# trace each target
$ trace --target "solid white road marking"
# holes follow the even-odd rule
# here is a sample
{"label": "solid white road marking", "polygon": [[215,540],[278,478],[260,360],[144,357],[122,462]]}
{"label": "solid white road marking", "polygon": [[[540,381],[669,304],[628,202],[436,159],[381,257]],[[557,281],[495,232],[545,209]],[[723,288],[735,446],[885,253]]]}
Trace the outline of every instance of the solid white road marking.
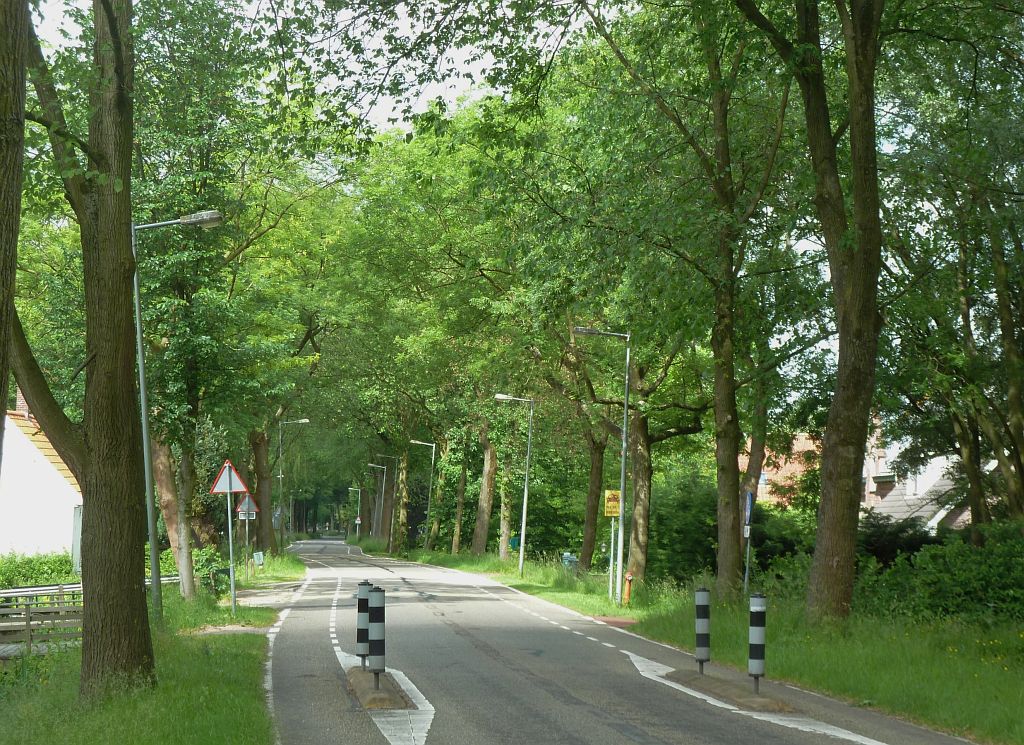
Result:
{"label": "solid white road marking", "polygon": [[[384,737],[389,741],[390,745],[424,745],[436,710],[402,671],[387,667],[386,671],[401,687],[415,709],[390,711],[376,710],[369,711],[370,716]],[[358,656],[347,653],[341,648],[336,634],[331,633],[332,645],[339,663],[346,672],[350,669],[360,667],[361,661]],[[341,593],[342,579],[338,578],[337,582],[334,602],[331,613],[331,623],[335,625],[337,614],[337,600]]]}
{"label": "solid white road marking", "polygon": [[851,732],[847,730],[806,717],[743,710],[733,705],[679,684],[666,678],[667,674],[674,672],[673,668],[623,650],[643,677],[665,685],[717,707],[739,715],[806,732],[821,734],[861,745],[887,745],[886,743]]}

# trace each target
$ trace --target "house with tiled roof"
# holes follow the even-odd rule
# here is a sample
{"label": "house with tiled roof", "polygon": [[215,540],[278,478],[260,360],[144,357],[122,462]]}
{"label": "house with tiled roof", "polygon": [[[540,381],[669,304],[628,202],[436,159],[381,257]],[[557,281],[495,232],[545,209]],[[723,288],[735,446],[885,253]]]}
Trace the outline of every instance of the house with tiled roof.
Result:
{"label": "house with tiled roof", "polygon": [[0,469],[0,554],[15,553],[26,555],[66,551],[76,552],[80,533],[82,501],[81,490],[74,476],[61,459],[36,420],[32,417],[19,393],[17,411],[7,411]]}

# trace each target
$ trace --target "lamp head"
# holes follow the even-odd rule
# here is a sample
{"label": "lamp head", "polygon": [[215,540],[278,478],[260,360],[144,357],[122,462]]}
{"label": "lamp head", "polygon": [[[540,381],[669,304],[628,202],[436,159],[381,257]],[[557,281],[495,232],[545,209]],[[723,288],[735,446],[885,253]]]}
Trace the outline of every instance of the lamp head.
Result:
{"label": "lamp head", "polygon": [[208,210],[186,215],[179,218],[179,223],[183,225],[198,226],[205,229],[209,229],[217,226],[221,224],[223,220],[222,214],[216,210]]}
{"label": "lamp head", "polygon": [[495,395],[495,400],[502,401],[511,401],[516,399],[508,394],[502,394],[500,393]]}

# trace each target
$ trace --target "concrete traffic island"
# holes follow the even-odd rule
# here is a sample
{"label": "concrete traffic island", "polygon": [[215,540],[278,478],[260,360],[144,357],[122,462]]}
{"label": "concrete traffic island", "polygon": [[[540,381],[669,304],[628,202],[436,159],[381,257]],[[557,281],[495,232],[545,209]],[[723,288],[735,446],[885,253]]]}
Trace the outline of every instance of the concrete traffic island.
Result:
{"label": "concrete traffic island", "polygon": [[782,714],[799,713],[789,703],[764,693],[754,694],[748,684],[709,675],[702,674],[695,670],[675,670],[664,677],[672,681],[748,711]]}
{"label": "concrete traffic island", "polygon": [[367,669],[355,667],[346,670],[349,689],[364,710],[403,710],[416,708],[410,701],[402,689],[394,680],[390,674],[386,672],[379,675],[379,689],[375,688],[375,674]]}

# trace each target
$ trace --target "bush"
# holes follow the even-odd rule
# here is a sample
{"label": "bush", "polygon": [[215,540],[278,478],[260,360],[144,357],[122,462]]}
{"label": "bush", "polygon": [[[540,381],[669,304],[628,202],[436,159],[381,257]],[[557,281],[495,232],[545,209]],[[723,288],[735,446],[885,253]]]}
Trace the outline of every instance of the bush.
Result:
{"label": "bush", "polygon": [[855,590],[855,602],[858,608],[873,614],[893,616],[902,615],[920,619],[955,618],[972,621],[990,621],[994,619],[1024,620],[1024,538],[1019,523],[986,528],[987,539],[983,547],[973,546],[956,535],[943,544],[926,546],[912,556],[900,554],[888,569],[875,562],[864,565]]}
{"label": "bush", "polygon": [[[192,555],[194,574],[197,583],[216,596],[222,595],[228,591],[230,585],[228,562],[222,558],[215,547],[209,546],[201,548],[192,548]],[[160,556],[160,571],[162,577],[171,576],[179,573],[172,549],[165,549]],[[149,576],[148,547],[147,548],[147,576]]]}
{"label": "bush", "polygon": [[12,553],[0,555],[0,589],[30,586],[65,584],[74,584],[80,582],[80,577],[74,573],[72,559],[70,553],[55,553],[27,556]]}
{"label": "bush", "polygon": [[900,555],[913,555],[925,546],[941,543],[941,539],[934,536],[927,530],[920,519],[911,517],[900,519],[868,510],[863,516],[859,524],[857,540],[858,552],[862,559],[872,557],[881,565],[887,567],[892,565]]}

